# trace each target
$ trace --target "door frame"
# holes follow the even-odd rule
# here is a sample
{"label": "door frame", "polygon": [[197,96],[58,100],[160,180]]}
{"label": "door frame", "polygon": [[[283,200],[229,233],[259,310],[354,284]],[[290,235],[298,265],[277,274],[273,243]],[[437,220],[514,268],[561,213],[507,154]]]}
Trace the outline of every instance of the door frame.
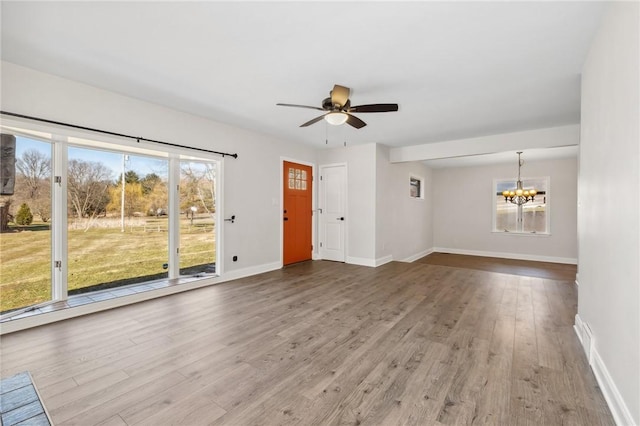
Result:
{"label": "door frame", "polygon": [[279,258],[280,268],[284,268],[284,224],[282,218],[284,207],[284,176],[283,172],[284,166],[284,162],[291,162],[311,167],[312,171],[312,192],[311,196],[312,200],[312,241],[313,248],[312,253],[312,260],[319,260],[319,254],[317,244],[317,228],[318,224],[317,217],[317,169],[315,163],[282,156],[281,155],[279,165],[279,173],[280,177],[279,182],[279,190],[280,198],[278,215],[279,225],[279,247]]}
{"label": "door frame", "polygon": [[[346,220],[344,224],[343,230],[344,234],[344,258],[343,262],[347,264],[348,252],[348,236],[349,218],[350,218],[348,206],[349,206],[348,201],[349,196],[348,185],[348,163],[344,162],[334,163],[323,164],[319,165],[319,174],[321,173],[323,168],[332,167],[344,167],[345,177],[345,181],[344,196],[345,204],[344,208]],[[322,220],[318,220],[318,231],[319,235],[322,235],[321,229],[322,225]],[[322,259],[319,248],[318,249],[318,259]],[[318,202],[320,202],[320,191],[318,187]],[[316,247],[314,244],[314,248]]]}

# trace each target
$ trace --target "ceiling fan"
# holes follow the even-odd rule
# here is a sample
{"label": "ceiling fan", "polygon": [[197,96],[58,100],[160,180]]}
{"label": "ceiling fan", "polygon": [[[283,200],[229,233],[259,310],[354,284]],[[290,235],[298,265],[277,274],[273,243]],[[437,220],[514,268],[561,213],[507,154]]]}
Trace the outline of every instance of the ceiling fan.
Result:
{"label": "ceiling fan", "polygon": [[277,106],[283,106],[312,109],[326,112],[324,114],[302,124],[300,127],[306,127],[319,121],[324,118],[327,122],[333,125],[340,125],[346,123],[357,129],[364,127],[366,123],[351,113],[398,112],[398,104],[372,104],[355,106],[351,106],[349,97],[350,93],[350,88],[338,85],[334,85],[329,97],[322,101],[322,107],[318,107],[302,105],[278,103]]}

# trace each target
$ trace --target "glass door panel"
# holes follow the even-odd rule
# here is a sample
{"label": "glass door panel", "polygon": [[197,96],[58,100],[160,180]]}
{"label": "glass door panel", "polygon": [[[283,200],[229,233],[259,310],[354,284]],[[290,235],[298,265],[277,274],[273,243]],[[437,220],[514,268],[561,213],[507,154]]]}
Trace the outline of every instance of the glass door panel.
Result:
{"label": "glass door panel", "polygon": [[216,226],[215,222],[216,200],[216,163],[209,163],[190,161],[180,161],[180,168],[180,257],[180,275],[211,274],[216,273]]}
{"label": "glass door panel", "polygon": [[70,147],[68,151],[68,287],[70,295],[129,285],[168,277],[168,161],[164,159],[84,148]]}
{"label": "glass door panel", "polygon": [[50,301],[52,296],[51,257],[51,159],[52,147],[50,143],[10,134],[3,134],[2,139],[0,166],[2,170],[0,205],[0,311],[3,313]]}

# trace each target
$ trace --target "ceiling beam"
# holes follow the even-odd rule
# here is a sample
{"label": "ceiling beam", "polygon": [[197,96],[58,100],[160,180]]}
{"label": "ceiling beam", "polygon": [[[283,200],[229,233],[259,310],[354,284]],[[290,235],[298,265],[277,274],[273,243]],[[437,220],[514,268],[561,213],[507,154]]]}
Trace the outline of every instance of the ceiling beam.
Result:
{"label": "ceiling beam", "polygon": [[540,149],[579,145],[580,135],[580,124],[571,125],[509,133],[465,139],[446,141],[394,148],[390,149],[390,161],[393,163],[430,160],[489,154],[511,151],[518,151],[530,149]]}

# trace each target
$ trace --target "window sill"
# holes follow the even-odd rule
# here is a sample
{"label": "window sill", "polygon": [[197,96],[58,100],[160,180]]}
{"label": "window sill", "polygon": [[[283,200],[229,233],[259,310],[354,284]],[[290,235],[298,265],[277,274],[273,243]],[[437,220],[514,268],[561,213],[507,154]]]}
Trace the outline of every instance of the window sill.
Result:
{"label": "window sill", "polygon": [[517,236],[534,237],[549,237],[552,235],[549,233],[532,233],[520,232],[516,232],[510,231],[512,232],[498,231],[495,230],[490,232],[494,233],[492,234],[503,235]]}
{"label": "window sill", "polygon": [[[37,317],[49,317],[45,314],[64,314],[64,311],[70,311],[76,308],[84,307],[88,314],[119,306],[124,306],[130,304],[192,289],[191,287],[198,287],[211,284],[211,279],[219,278],[218,274],[204,275],[185,276],[175,279],[165,279],[141,283],[88,293],[69,296],[67,300],[43,304],[24,310],[19,310],[15,315],[7,314],[0,320],[2,327],[2,334],[12,331],[6,331],[8,325],[13,322],[19,323],[24,320],[34,320],[39,323]],[[50,323],[42,318],[42,324]],[[76,315],[70,315],[70,319]]]}

